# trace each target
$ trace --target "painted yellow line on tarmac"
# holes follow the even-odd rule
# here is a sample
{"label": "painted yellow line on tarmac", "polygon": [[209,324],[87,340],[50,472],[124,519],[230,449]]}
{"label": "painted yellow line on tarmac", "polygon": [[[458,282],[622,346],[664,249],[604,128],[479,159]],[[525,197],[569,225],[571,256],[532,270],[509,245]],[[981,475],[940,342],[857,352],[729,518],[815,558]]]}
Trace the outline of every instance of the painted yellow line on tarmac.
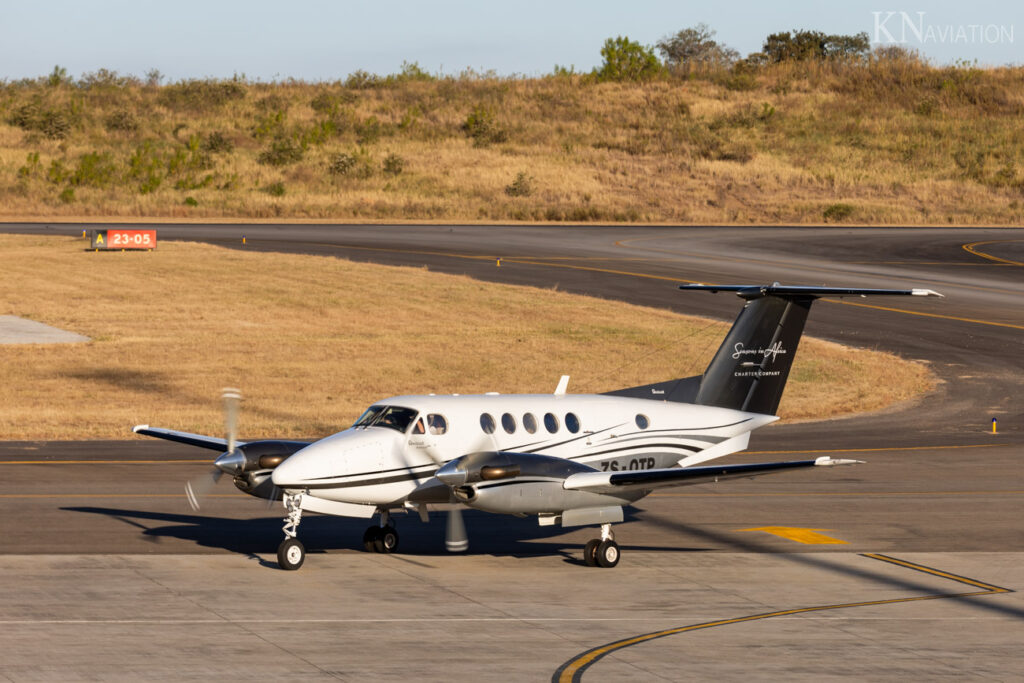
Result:
{"label": "painted yellow line on tarmac", "polygon": [[847,544],[846,541],[825,535],[817,532],[824,531],[832,531],[829,529],[818,529],[772,526],[735,530],[741,532],[761,532],[780,537],[789,540],[804,544]]}
{"label": "painted yellow line on tarmac", "polygon": [[979,588],[978,591],[950,594],[937,594],[796,608],[688,625],[635,636],[616,641],[594,648],[572,658],[557,669],[552,678],[553,683],[579,683],[585,671],[602,658],[621,649],[668,636],[704,629],[778,617],[823,611],[941,599],[962,598],[1014,592],[1008,589],[940,570],[884,555],[871,553],[862,556]]}
{"label": "painted yellow line on tarmac", "polygon": [[[729,262],[762,264],[792,268],[798,268],[811,272],[827,273],[834,276],[835,270],[831,268],[814,266],[786,261],[761,258],[749,258],[727,257],[720,254],[708,254],[700,252],[681,251],[661,248],[646,248],[652,251],[679,256],[683,256],[712,259]],[[1016,294],[1019,292],[1011,290],[962,284],[958,284],[957,288],[986,292]],[[892,276],[891,279],[912,283],[918,286],[926,282],[941,286],[949,283],[930,279],[924,279],[917,277],[908,277]],[[617,241],[614,245],[624,248],[636,248],[629,246],[629,242],[663,238],[663,235],[644,238]],[[865,262],[851,261],[842,263],[853,265],[862,265],[866,263],[874,265],[881,265],[885,262]],[[974,264],[951,263],[938,263],[934,265],[978,265]],[[708,282],[702,284],[714,284]]]}
{"label": "painted yellow line on tarmac", "polygon": [[[700,284],[703,282],[672,276],[665,276],[615,269],[610,269],[537,260],[533,258],[517,258],[501,257],[502,262],[586,271],[620,275],[656,280],[692,284]],[[1020,325],[922,312],[849,302],[843,300],[823,299],[828,302],[876,309],[912,315],[1024,330],[1024,325]],[[305,243],[320,246],[324,246],[339,249],[347,249],[440,256],[451,258],[488,261],[495,260],[499,256],[461,254],[450,252],[369,247],[324,243]],[[805,269],[832,273],[834,271],[816,268]],[[894,278],[909,281],[919,282],[910,278]],[[727,260],[742,261],[742,259],[722,259]],[[660,250],[666,253],[674,253],[668,250]],[[767,263],[774,263],[770,261],[761,261]]]}
{"label": "painted yellow line on tarmac", "polygon": [[837,299],[822,299],[828,303],[867,308],[900,313],[916,316],[949,320],[961,322],[1016,329],[1024,330],[1024,325],[1006,323],[954,316],[888,307],[853,302]]}
{"label": "painted yellow line on tarmac", "polygon": [[1003,265],[1024,266],[1024,263],[995,256],[978,250],[977,247],[993,244],[1012,243],[1024,241],[1024,240],[994,240],[990,241],[982,241],[962,245],[962,249],[972,254],[997,263]]}

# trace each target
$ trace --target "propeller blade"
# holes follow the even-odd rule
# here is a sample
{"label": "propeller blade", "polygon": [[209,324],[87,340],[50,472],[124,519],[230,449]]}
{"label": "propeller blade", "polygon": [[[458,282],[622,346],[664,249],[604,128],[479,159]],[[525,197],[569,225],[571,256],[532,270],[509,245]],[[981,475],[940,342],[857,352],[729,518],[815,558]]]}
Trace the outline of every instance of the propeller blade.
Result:
{"label": "propeller blade", "polygon": [[241,394],[238,389],[230,388],[225,388],[222,393],[222,398],[224,402],[225,424],[227,447],[227,452],[231,454],[235,449],[237,438],[237,427],[239,407],[239,403],[241,399]]}
{"label": "propeller blade", "polygon": [[222,472],[216,469],[207,474],[193,479],[186,482],[185,489],[186,496],[190,506],[193,510],[198,511],[202,500],[219,480]]}
{"label": "propeller blade", "polygon": [[461,509],[455,508],[448,512],[445,546],[449,552],[465,552],[468,548],[468,539],[462,517]]}

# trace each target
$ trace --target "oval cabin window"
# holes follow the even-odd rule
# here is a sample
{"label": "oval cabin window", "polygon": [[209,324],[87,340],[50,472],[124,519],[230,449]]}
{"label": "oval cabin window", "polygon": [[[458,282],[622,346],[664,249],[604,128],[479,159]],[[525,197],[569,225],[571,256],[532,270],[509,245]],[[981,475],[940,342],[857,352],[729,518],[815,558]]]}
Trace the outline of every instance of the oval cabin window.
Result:
{"label": "oval cabin window", "polygon": [[488,434],[494,434],[496,425],[494,418],[489,413],[485,413],[480,416],[480,424],[483,431]]}

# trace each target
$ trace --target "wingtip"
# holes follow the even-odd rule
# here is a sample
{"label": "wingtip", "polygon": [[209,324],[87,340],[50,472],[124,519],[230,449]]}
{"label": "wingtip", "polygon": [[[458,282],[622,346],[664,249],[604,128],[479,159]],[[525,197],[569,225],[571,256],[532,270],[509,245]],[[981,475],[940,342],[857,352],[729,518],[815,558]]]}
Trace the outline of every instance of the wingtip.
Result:
{"label": "wingtip", "polygon": [[828,456],[821,456],[815,460],[815,466],[823,466],[827,467],[836,466],[841,466],[861,464],[866,464],[866,461],[851,459],[835,459]]}
{"label": "wingtip", "polygon": [[135,433],[141,432],[140,431],[149,429],[149,424],[140,424],[135,426],[131,429]]}
{"label": "wingtip", "polygon": [[916,288],[911,291],[913,296],[920,296],[931,297],[946,298],[942,294],[930,289],[924,289]]}

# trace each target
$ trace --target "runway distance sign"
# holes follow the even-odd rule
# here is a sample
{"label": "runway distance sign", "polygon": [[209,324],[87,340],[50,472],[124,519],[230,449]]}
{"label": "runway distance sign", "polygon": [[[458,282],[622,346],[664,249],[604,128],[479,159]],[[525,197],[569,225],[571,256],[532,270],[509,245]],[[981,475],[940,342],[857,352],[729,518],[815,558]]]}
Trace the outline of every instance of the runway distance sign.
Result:
{"label": "runway distance sign", "polygon": [[108,230],[96,230],[92,232],[91,248],[95,250],[151,250],[157,247],[157,239],[156,230],[106,229]]}

